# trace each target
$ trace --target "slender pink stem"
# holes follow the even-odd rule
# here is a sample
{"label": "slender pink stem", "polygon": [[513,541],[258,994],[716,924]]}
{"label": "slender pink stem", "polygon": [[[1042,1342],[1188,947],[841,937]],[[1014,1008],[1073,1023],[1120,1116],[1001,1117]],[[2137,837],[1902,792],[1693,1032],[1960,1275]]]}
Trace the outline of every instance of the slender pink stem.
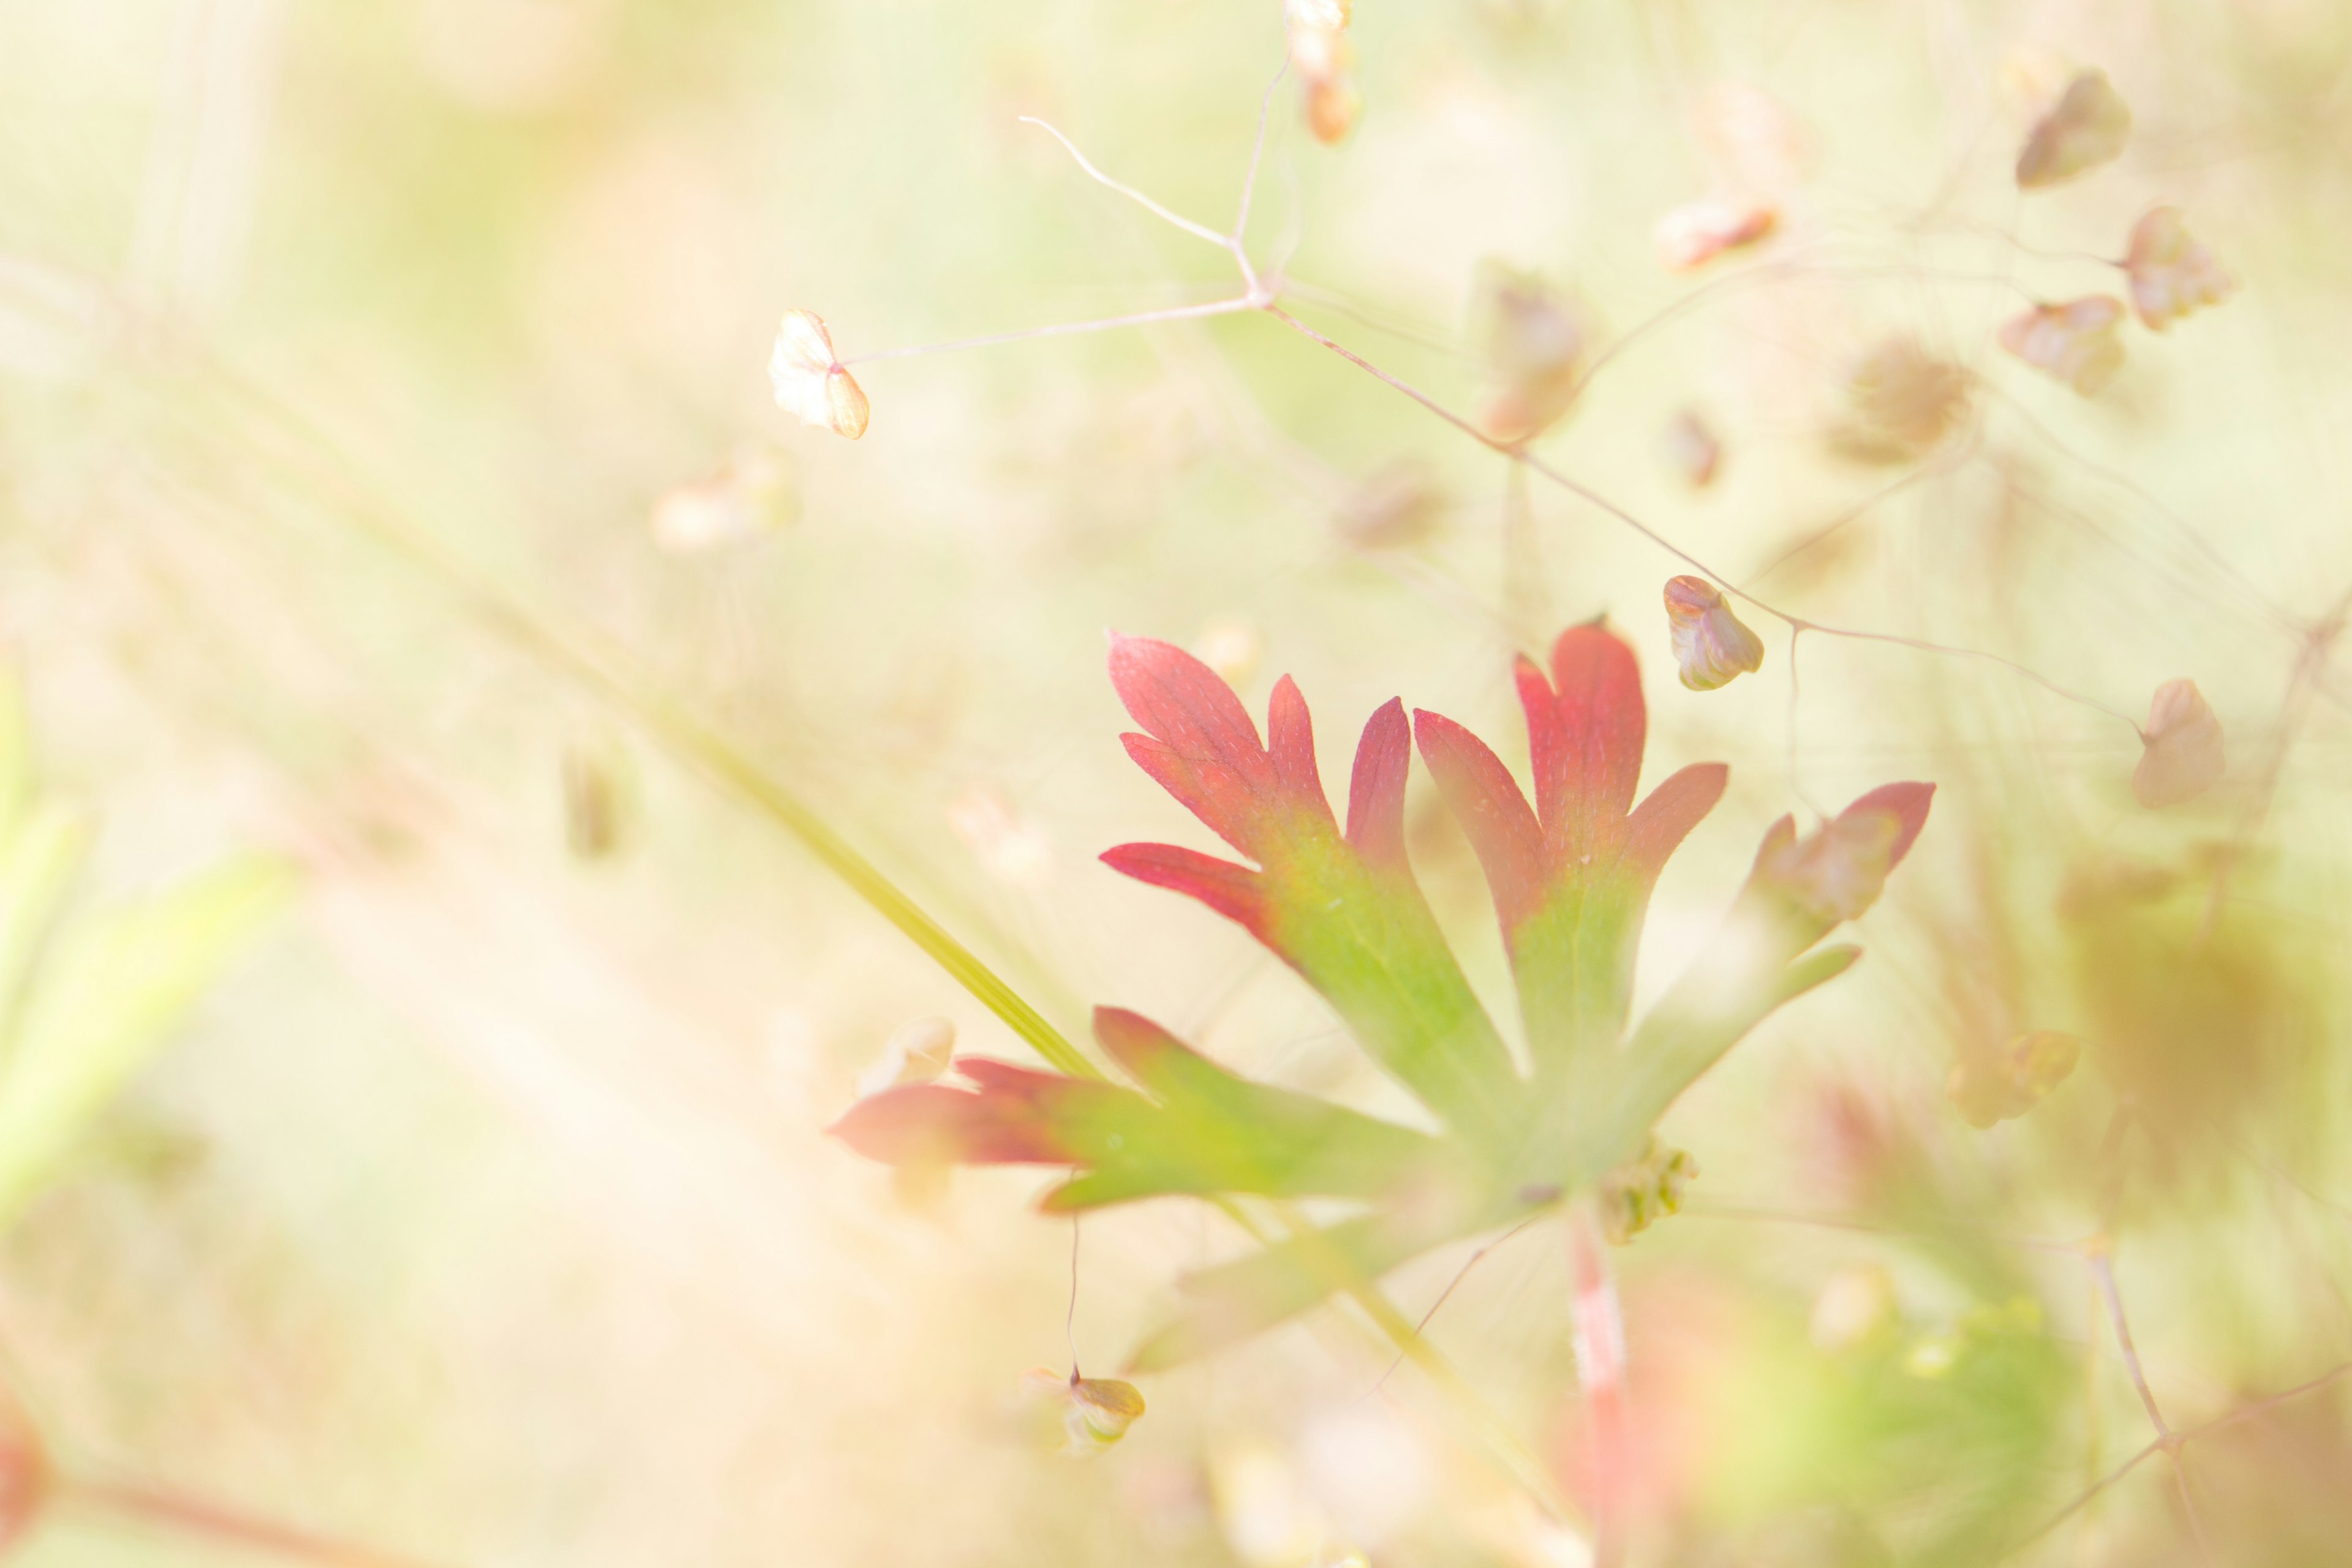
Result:
{"label": "slender pink stem", "polygon": [[1581,1208],[1570,1217],[1570,1243],[1575,1358],[1586,1399],[1594,1482],[1592,1568],[1618,1568],[1623,1560],[1629,1431],[1627,1419],[1626,1354],[1621,1306],[1596,1221]]}
{"label": "slender pink stem", "polygon": [[2115,718],[2141,734],[2137,722],[2122,710],[2057,683],[2023,664],[1987,651],[1893,634],[1838,626],[1809,619],[1782,609],[1734,584],[1729,578],[1648,525],[1629,510],[1528,452],[1523,446],[1498,440],[1421,390],[1311,328],[1273,305],[1266,310],[1305,336],[1360,368],[1490,448],[1502,453],[1616,519],[1664,552],[1720,585],[1723,591],[1796,630],[1812,630],[1832,637],[1892,645],[1936,655],[1986,662],[2005,668],[2063,699]]}

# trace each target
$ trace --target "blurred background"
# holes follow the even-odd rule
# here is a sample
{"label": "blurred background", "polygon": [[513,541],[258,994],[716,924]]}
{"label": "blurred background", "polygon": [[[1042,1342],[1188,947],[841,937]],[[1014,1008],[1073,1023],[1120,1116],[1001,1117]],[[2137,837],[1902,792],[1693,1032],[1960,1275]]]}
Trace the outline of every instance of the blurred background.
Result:
{"label": "blurred background", "polygon": [[[1763,668],[1712,693],[1677,685],[1658,594],[1678,561],[1265,316],[1241,315],[859,364],[872,428],[854,444],[779,412],[763,372],[782,310],[817,310],[844,357],[1230,297],[1230,258],[1088,180],[1029,114],[1181,215],[1230,224],[1286,27],[1276,1],[0,0],[0,637],[21,689],[0,855],[0,1337],[11,1553],[37,1564],[263,1561],[262,1521],[332,1539],[276,1546],[331,1564],[1582,1563],[1584,1545],[1496,1470],[1420,1376],[1334,1311],[1166,1377],[1121,1447],[1086,1464],[1036,1453],[1005,1413],[1024,1368],[1066,1365],[1070,1231],[1031,1212],[1038,1173],[970,1173],[926,1202],[822,1135],[902,1024],[943,1016],[963,1048],[1027,1061],[1026,1047],[804,850],[767,786],[788,789],[1069,1031],[1097,1001],[1143,1009],[1245,1072],[1407,1115],[1311,994],[1233,928],[1095,864],[1118,841],[1206,838],[1120,754],[1105,627],[1192,646],[1258,705],[1286,671],[1317,708],[1329,781],[1366,713],[1393,695],[1463,720],[1524,766],[1508,658],[1603,613],[1643,650],[1654,779],[1702,758],[1733,764],[1732,790],[1661,884],[1642,965],[1652,994],[1713,926],[1769,821],[1901,777],[1940,785],[1921,849],[1860,930],[1866,963],[1751,1038],[1668,1118],[1701,1166],[1690,1209],[1618,1253],[1632,1348],[1637,1563],[2337,1564],[2352,1537],[2352,1378],[2266,1403],[2352,1360],[2349,684],[2335,646],[2351,582],[2351,14],[2331,1],[1361,0],[1349,33],[1361,115],[1337,146],[1310,135],[1295,80],[1276,91],[1249,239],[1300,318],[1465,412],[1490,389],[1479,299],[1510,268],[1574,327],[1583,380],[1542,456],[1793,615],[1992,652],[2037,671],[1808,633],[1759,616]],[[1586,1482],[1561,1236],[1538,1225],[1477,1263],[1428,1332],[1572,1497]],[[1996,343],[2031,301],[2110,293],[2134,222],[2175,205],[2240,288],[2161,334],[2127,323],[2121,372],[2085,397]],[[1213,1212],[1160,1202],[1087,1222],[1072,1333],[1088,1372],[1111,1373],[1189,1268],[1240,1245]],[[1416,769],[1412,847],[1433,901],[1499,1018],[1514,1015],[1477,867]],[[2160,812],[2132,797],[2150,693],[2193,678],[2228,736],[2221,783]],[[2122,156],[2062,187],[2019,191],[2017,151],[2086,67],[2131,106]],[[1773,233],[1696,271],[1661,265],[1659,221],[1730,184],[1769,199]],[[1971,1124],[2011,1041],[2040,1030],[2080,1039],[2081,1067],[1993,1127]],[[2078,1241],[2103,1234],[2150,1395],[2188,1443],[2064,1510],[2156,1437]],[[1416,1319],[1471,1258],[1465,1243],[1388,1281]]]}

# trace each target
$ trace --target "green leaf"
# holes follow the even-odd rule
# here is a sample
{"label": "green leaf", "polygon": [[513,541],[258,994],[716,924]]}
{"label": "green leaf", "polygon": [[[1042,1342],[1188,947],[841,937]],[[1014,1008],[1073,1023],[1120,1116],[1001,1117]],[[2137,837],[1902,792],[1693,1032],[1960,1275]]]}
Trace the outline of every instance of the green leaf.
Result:
{"label": "green leaf", "polygon": [[141,903],[95,916],[66,932],[36,977],[0,1086],[0,1227],[17,1216],[110,1100],[148,1061],[206,988],[289,897],[293,879],[278,862],[243,858],[194,877]]}

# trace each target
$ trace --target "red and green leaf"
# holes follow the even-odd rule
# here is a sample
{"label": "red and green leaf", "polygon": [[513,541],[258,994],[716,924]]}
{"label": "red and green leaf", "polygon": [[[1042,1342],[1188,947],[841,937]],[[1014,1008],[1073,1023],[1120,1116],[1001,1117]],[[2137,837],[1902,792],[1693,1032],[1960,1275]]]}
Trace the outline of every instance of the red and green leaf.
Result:
{"label": "red and green leaf", "polygon": [[1286,677],[1273,691],[1265,744],[1237,697],[1204,665],[1171,644],[1119,637],[1110,653],[1112,681],[1143,732],[1124,737],[1130,756],[1202,821],[1257,866],[1242,866],[1167,845],[1121,845],[1102,856],[1108,865],[1139,879],[1189,894],[1244,926],[1326,997],[1371,1058],[1463,1134],[1493,1134],[1510,1122],[1519,1083],[1506,1048],[1456,963],[1414,879],[1403,850],[1403,785],[1410,755],[1402,704],[1387,704],[1366,725],[1356,755],[1346,833],[1335,822],[1317,773],[1310,715],[1295,684]]}
{"label": "red and green leaf", "polygon": [[1627,1019],[1639,934],[1652,889],[1666,858],[1720,797],[1728,772],[1719,764],[1695,765],[1673,775],[1637,807],[1633,804],[1646,734],[1646,711],[1633,649],[1598,622],[1570,628],[1553,647],[1551,679],[1524,657],[1516,663],[1517,685],[1527,721],[1536,805],[1531,809],[1502,762],[1469,731],[1434,713],[1416,712],[1415,728],[1423,757],[1481,860],[1503,929],[1540,1090],[1552,1099],[1581,1062],[1614,1047]]}
{"label": "red and green leaf", "polygon": [[1096,1034],[1108,1054],[1144,1089],[1144,1093],[979,1058],[958,1058],[954,1068],[973,1086],[913,1085],[887,1089],[861,1100],[831,1129],[862,1154],[898,1165],[1022,1163],[1076,1167],[1078,1174],[1046,1196],[1045,1207],[1059,1213],[1173,1194],[1382,1198],[1436,1175],[1448,1158],[1440,1141],[1313,1097],[1255,1083],[1232,1074],[1136,1014],[1106,1007],[1096,1012]]}

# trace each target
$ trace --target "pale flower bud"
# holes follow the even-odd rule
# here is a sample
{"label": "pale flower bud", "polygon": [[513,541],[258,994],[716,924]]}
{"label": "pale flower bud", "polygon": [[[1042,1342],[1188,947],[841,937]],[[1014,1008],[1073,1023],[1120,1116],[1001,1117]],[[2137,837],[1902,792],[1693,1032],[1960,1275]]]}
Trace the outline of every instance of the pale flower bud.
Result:
{"label": "pale flower bud", "polygon": [[1765,652],[1760,637],[1738,619],[1721,592],[1702,578],[1682,574],[1668,581],[1664,595],[1672,641],[1684,686],[1694,690],[1712,690],[1759,668]]}
{"label": "pale flower bud", "polygon": [[866,394],[835,355],[824,321],[811,310],[794,309],[785,312],[772,356],[770,373],[778,405],[809,425],[825,427],[851,440],[863,436],[868,425],[869,405]]}
{"label": "pale flower bud", "polygon": [[2133,793],[2141,806],[2155,809],[2186,801],[2204,793],[2221,778],[2225,766],[2223,733],[2219,721],[2192,679],[2169,680],[2156,690],[2143,733],[2144,752],[2132,778]]}
{"label": "pale flower bud", "polygon": [[2210,250],[2189,236],[2179,208],[2161,205],[2144,216],[2132,230],[2126,265],[2135,308],[2144,324],[2157,331],[2201,306],[2219,304],[2237,285]]}
{"label": "pale flower bud", "polygon": [[2001,346],[2021,360],[2088,396],[2101,390],[2122,367],[2126,353],[2116,332],[2125,312],[2120,302],[2104,296],[2091,296],[2058,304],[2042,305],[2004,323],[1998,333]]}

